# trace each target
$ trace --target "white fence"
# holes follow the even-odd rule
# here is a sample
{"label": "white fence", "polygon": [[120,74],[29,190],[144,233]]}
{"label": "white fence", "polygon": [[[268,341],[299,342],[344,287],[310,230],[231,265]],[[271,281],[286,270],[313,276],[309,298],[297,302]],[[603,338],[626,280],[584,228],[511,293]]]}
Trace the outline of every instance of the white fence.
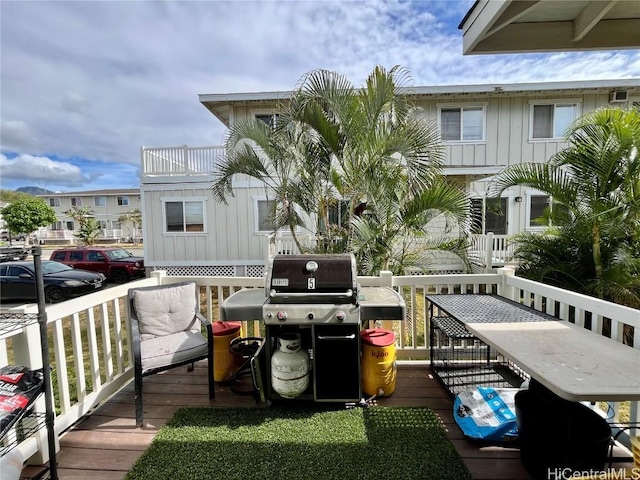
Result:
{"label": "white fence", "polygon": [[[162,272],[154,272],[150,278],[113,287],[75,299],[47,306],[46,311],[49,335],[56,414],[55,429],[58,436],[132,379],[127,320],[126,296],[129,288],[191,279],[197,282],[204,297],[203,312],[211,321],[220,318],[220,305],[229,295],[243,287],[263,287],[263,278],[243,277],[168,277]],[[391,286],[401,292],[407,302],[407,316],[404,322],[390,322],[398,335],[398,358],[425,359],[429,357],[429,317],[424,295],[435,293],[496,293],[589,329],[597,336],[606,333],[615,341],[622,342],[625,332],[633,331],[630,341],[635,349],[640,349],[640,311],[513,276],[513,269],[503,268],[494,274],[395,276],[386,271],[377,277],[358,277],[361,286]],[[36,368],[42,367],[39,327],[35,324],[0,334],[0,365],[16,364]],[[39,435],[18,445],[26,459],[36,454],[37,461],[46,460],[46,435]],[[244,331],[251,335],[261,335],[261,322],[257,319],[246,324]],[[640,422],[639,402],[630,402],[630,422]],[[12,313],[38,313],[35,304],[11,309]],[[619,404],[612,404],[612,411],[617,415]]]}
{"label": "white fence", "polygon": [[[511,243],[508,235],[496,235],[492,233],[482,235],[472,235],[468,253],[469,259],[475,267],[479,267],[482,272],[491,272],[493,268],[502,267],[511,262],[514,262],[514,244]],[[271,258],[276,254],[297,254],[301,253],[292,236],[279,234],[275,235],[268,235],[267,258]],[[316,246],[318,241],[318,237],[311,235],[302,235],[298,237],[301,248],[311,250]],[[447,265],[439,269],[450,269],[452,265]],[[460,259],[460,269],[464,264]],[[333,240],[336,242],[340,239]]]}

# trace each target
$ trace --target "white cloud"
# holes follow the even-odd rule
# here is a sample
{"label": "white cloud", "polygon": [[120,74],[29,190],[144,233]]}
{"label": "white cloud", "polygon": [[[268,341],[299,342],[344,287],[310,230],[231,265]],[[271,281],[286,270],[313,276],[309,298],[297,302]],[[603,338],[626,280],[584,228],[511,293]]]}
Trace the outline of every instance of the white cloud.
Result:
{"label": "white cloud", "polygon": [[8,179],[18,179],[26,181],[34,182],[40,185],[52,185],[79,186],[85,184],[99,176],[100,174],[84,175],[79,167],[67,162],[56,161],[46,157],[40,157],[24,154],[9,160],[5,155],[0,154],[0,176],[4,181]]}

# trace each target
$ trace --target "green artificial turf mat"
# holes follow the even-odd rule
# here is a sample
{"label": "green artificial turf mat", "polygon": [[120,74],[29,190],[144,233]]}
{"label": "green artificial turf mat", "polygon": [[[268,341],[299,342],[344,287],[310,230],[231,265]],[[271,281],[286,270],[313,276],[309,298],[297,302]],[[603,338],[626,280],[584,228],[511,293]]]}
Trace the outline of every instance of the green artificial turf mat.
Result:
{"label": "green artificial turf mat", "polygon": [[380,479],[462,480],[472,478],[447,436],[437,416],[429,408],[400,408],[380,407],[345,409],[274,407],[267,409],[197,408],[181,408],[160,431],[149,448],[134,465],[124,480],[205,480],[296,479],[321,480]]}

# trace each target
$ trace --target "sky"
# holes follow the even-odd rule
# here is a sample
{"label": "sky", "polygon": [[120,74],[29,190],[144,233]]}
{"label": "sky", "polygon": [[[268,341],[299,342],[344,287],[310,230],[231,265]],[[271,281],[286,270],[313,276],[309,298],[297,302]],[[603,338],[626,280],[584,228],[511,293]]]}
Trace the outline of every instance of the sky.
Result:
{"label": "sky", "polygon": [[227,129],[197,101],[200,94],[276,91],[291,91],[304,74],[321,67],[344,75],[355,85],[360,87],[377,64],[389,68],[399,64],[410,72],[413,86],[453,85],[608,79],[640,77],[640,50],[462,56],[462,32],[457,27],[474,0],[372,1],[281,1],[116,1],[60,1],[0,0],[0,188],[12,190],[24,186],[36,186],[59,192],[140,187],[140,147],[193,146],[221,146]]}

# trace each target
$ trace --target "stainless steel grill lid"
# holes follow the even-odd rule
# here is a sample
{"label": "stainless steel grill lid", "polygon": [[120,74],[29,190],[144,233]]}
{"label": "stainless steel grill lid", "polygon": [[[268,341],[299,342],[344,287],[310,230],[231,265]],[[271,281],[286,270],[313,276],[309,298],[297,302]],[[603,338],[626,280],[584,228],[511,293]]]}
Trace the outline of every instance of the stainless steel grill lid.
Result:
{"label": "stainless steel grill lid", "polygon": [[311,302],[356,303],[357,297],[357,277],[355,257],[351,254],[312,254],[310,255],[277,255],[273,257],[267,275],[267,290],[269,298],[282,302]]}

